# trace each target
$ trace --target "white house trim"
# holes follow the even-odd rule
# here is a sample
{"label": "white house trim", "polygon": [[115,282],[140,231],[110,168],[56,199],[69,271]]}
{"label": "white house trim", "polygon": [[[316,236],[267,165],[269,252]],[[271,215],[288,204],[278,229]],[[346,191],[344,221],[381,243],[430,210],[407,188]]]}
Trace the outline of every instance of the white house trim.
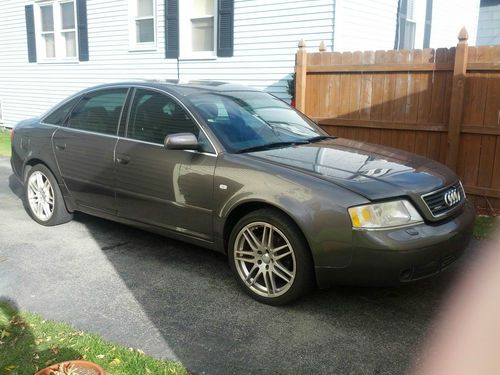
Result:
{"label": "white house trim", "polygon": [[[158,4],[157,0],[151,0],[153,3],[153,14],[150,16],[146,16],[140,17],[138,14],[138,0],[128,0],[129,15],[128,18],[129,42],[129,49],[131,52],[152,51],[157,51],[158,29],[158,12],[157,8]],[[154,41],[150,42],[137,42],[137,21],[151,20],[149,19],[153,19],[153,35]]]}
{"label": "white house trim", "polygon": [[[34,2],[34,13],[36,37],[37,53],[39,63],[57,63],[78,62],[78,29],[75,0],[44,0]],[[62,20],[61,4],[73,3],[74,28],[70,29],[63,29]],[[43,32],[42,27],[42,22],[41,7],[52,6],[53,22],[53,32]],[[66,56],[66,47],[64,33],[74,32],[75,54],[71,57]],[[52,34],[54,38],[55,53],[55,57],[47,57],[45,46],[44,35]]]}
{"label": "white house trim", "polygon": [[[180,59],[190,60],[197,59],[216,59],[217,57],[216,53],[217,45],[217,14],[218,12],[216,0],[213,1],[213,5],[212,14],[205,14],[204,17],[194,17],[192,10],[193,8],[193,0],[181,0],[179,3],[179,22],[180,44]],[[213,17],[213,47],[212,51],[193,51],[192,42],[192,29],[191,20],[195,18],[199,19]]]}

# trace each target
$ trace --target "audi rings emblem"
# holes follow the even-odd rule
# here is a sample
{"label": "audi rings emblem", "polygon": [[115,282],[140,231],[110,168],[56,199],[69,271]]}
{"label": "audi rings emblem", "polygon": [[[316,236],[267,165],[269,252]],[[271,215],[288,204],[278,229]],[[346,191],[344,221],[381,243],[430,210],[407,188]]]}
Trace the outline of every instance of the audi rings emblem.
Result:
{"label": "audi rings emblem", "polygon": [[450,207],[460,202],[461,198],[460,192],[455,188],[453,189],[451,189],[445,193],[444,198],[444,200],[447,206]]}

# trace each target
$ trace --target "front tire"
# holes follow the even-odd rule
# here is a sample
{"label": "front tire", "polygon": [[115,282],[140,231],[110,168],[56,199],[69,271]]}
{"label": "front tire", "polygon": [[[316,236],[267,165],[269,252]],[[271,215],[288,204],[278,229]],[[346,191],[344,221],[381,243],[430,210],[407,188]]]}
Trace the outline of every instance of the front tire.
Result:
{"label": "front tire", "polygon": [[263,209],[252,212],[240,219],[233,229],[229,241],[228,253],[230,266],[239,283],[250,296],[259,301],[271,305],[281,305],[289,303],[302,296],[311,288],[313,279],[313,270],[310,252],[308,246],[299,229],[289,217],[274,209]]}
{"label": "front tire", "polygon": [[28,173],[24,185],[24,191],[25,207],[29,215],[38,223],[45,226],[52,226],[62,224],[72,220],[73,216],[67,209],[60,189],[55,178],[48,168],[42,164],[38,164],[31,168]]}

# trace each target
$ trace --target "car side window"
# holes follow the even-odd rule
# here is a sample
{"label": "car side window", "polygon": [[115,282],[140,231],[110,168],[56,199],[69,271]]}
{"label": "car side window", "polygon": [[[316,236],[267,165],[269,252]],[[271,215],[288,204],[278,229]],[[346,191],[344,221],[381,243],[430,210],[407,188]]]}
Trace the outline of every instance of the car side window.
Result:
{"label": "car side window", "polygon": [[71,110],[79,99],[79,97],[77,97],[67,102],[58,108],[43,119],[43,122],[47,124],[56,125],[63,125],[64,121]]}
{"label": "car side window", "polygon": [[71,113],[68,123],[68,127],[83,130],[112,135],[116,135],[120,116],[128,90],[127,88],[119,89],[107,89],[86,94],[82,98]]}
{"label": "car side window", "polygon": [[167,135],[178,133],[191,133],[198,137],[200,136],[200,129],[176,101],[164,94],[149,90],[141,89],[137,89],[134,98],[130,114],[128,126],[127,137],[134,139],[154,143],[163,144],[164,140]]}

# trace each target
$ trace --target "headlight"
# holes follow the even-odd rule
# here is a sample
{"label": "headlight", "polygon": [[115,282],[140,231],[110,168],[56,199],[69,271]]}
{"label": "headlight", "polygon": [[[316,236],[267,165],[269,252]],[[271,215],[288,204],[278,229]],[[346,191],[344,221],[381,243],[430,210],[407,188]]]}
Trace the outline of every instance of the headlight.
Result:
{"label": "headlight", "polygon": [[352,207],[348,209],[352,224],[354,229],[373,229],[394,227],[403,226],[416,223],[423,222],[423,219],[410,202],[406,200],[398,200],[400,201],[395,201],[371,204],[362,206]]}

